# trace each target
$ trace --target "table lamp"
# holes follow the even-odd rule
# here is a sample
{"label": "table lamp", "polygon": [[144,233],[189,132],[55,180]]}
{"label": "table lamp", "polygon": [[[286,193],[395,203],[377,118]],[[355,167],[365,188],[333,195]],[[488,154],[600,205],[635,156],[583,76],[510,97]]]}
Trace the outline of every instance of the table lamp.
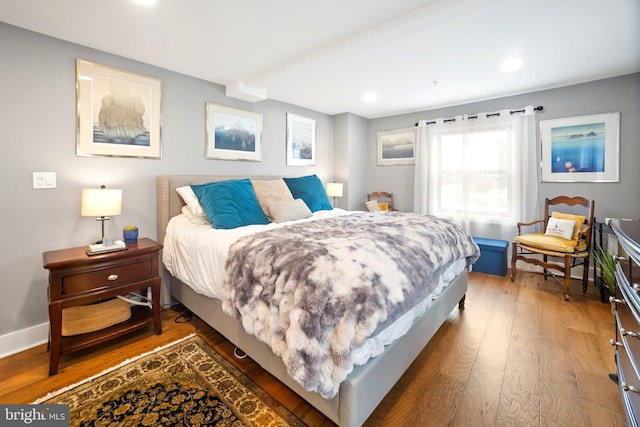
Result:
{"label": "table lamp", "polygon": [[327,194],[329,197],[333,197],[334,201],[334,207],[336,207],[336,197],[342,197],[343,195],[343,185],[342,183],[338,183],[332,182],[334,183],[327,183],[327,189],[326,187]]}
{"label": "table lamp", "polygon": [[81,216],[95,216],[96,220],[101,222],[102,235],[101,243],[106,245],[111,242],[105,242],[105,226],[104,222],[110,219],[109,216],[121,215],[122,189],[108,189],[103,185],[100,189],[90,188],[82,189],[82,195]]}

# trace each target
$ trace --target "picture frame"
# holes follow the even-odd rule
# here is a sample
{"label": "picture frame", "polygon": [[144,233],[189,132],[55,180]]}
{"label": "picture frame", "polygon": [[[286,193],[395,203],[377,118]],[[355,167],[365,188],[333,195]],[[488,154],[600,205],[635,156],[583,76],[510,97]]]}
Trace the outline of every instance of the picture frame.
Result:
{"label": "picture frame", "polygon": [[316,124],[316,120],[291,113],[287,113],[287,149],[286,147],[287,157],[286,162],[287,166],[307,166],[316,164]]}
{"label": "picture frame", "polygon": [[604,113],[540,121],[541,155],[541,182],[619,182],[619,148],[620,116],[619,112]]}
{"label": "picture frame", "polygon": [[407,165],[415,163],[416,127],[404,128],[380,131],[377,132],[377,165]]}
{"label": "picture frame", "polygon": [[131,157],[161,159],[162,155],[161,142],[161,112],[162,80],[152,77],[76,58],[76,94],[77,98],[76,143],[76,155],[83,157],[105,156],[110,157]]}
{"label": "picture frame", "polygon": [[205,157],[209,159],[262,161],[262,114],[223,105],[206,102],[206,142]]}

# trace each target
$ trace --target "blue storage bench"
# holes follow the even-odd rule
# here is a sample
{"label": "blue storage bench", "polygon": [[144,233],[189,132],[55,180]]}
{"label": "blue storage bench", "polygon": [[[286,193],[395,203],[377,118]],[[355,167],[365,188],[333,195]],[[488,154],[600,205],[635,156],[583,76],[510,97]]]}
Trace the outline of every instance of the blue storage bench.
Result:
{"label": "blue storage bench", "polygon": [[509,245],[508,241],[502,240],[482,238],[473,237],[473,239],[480,249],[481,253],[480,257],[473,266],[472,269],[474,271],[503,276],[507,275],[507,253]]}

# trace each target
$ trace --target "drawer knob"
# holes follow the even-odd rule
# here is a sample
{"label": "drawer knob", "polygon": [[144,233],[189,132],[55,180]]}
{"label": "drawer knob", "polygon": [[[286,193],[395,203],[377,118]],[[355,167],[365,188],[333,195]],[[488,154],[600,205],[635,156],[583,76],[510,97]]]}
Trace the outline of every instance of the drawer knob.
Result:
{"label": "drawer knob", "polygon": [[620,334],[624,336],[636,337],[636,338],[640,335],[637,333],[632,331],[628,331],[623,328],[620,329]]}
{"label": "drawer knob", "polygon": [[637,388],[633,386],[628,385],[624,382],[623,381],[622,386],[623,390],[628,391],[635,393],[640,393],[640,390]]}
{"label": "drawer knob", "polygon": [[625,257],[617,255],[613,255],[613,259],[616,261],[625,261],[626,259]]}
{"label": "drawer knob", "polygon": [[621,342],[615,341],[614,339],[610,339],[610,343],[612,346],[619,347],[623,347],[624,349],[624,344]]}
{"label": "drawer knob", "polygon": [[116,274],[112,274],[107,277],[107,279],[110,281],[114,281],[118,279],[118,275]]}
{"label": "drawer knob", "polygon": [[640,285],[636,283],[634,283],[633,286],[633,288],[636,293],[640,293]]}

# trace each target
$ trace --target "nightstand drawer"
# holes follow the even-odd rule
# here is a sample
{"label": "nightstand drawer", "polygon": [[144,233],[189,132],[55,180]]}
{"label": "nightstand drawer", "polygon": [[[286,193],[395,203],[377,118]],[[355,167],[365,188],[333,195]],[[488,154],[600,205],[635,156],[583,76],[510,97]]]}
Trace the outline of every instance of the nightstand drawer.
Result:
{"label": "nightstand drawer", "polygon": [[117,285],[133,281],[142,280],[154,276],[152,259],[143,259],[138,262],[109,268],[69,275],[62,278],[62,295],[67,295],[99,288]]}

